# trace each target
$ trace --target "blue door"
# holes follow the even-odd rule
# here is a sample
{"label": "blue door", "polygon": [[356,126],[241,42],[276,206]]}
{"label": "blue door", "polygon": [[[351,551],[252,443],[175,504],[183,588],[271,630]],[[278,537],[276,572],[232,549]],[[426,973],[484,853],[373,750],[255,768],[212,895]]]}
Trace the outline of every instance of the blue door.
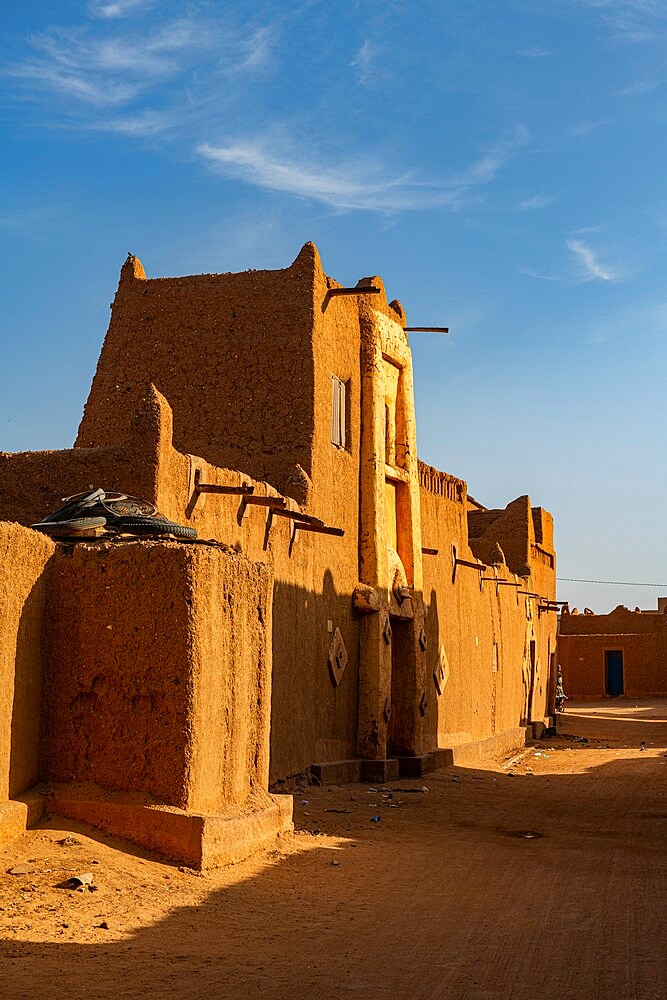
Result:
{"label": "blue door", "polygon": [[619,650],[605,651],[605,669],[606,693],[612,697],[617,697],[624,693],[623,670],[623,652]]}

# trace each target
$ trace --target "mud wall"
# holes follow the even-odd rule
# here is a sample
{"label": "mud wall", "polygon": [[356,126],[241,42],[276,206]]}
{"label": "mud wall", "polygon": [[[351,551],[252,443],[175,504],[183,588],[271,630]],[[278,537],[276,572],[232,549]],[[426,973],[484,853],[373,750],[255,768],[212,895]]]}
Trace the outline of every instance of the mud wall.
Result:
{"label": "mud wall", "polygon": [[307,497],[311,467],[313,424],[313,278],[318,252],[308,243],[291,266],[285,270],[203,275],[147,280],[139,260],[130,257],[123,267],[109,327],[77,437],[76,447],[106,446],[128,437],[129,421],[147,382],[152,382],[167,399],[174,412],[174,445],[178,451],[199,455],[217,466],[239,469],[302,501]]}
{"label": "mud wall", "polygon": [[112,791],[142,793],[170,805],[194,811],[240,800],[266,779],[268,704],[270,685],[270,572],[235,554],[165,542],[134,542],[116,544],[61,546],[55,559],[48,601],[45,641],[44,720],[42,739],[42,772],[45,779],[63,782],[90,782]]}
{"label": "mud wall", "polygon": [[19,795],[36,784],[39,779],[39,757],[42,651],[41,646],[46,586],[55,545],[46,537],[12,523],[0,523],[0,802]]}
{"label": "mud wall", "polygon": [[579,615],[565,614],[561,616],[558,640],[558,659],[562,674],[565,693],[571,699],[598,699],[607,696],[605,652],[618,649],[623,655],[624,697],[647,697],[667,695],[667,620],[664,614],[647,612],[636,612],[620,607],[606,615]]}
{"label": "mud wall", "polygon": [[[272,778],[296,773],[313,763],[355,757],[358,704],[360,622],[352,608],[352,593],[358,581],[360,422],[361,390],[359,364],[360,340],[357,298],[328,296],[328,291],[337,284],[326,278],[318,262],[314,283],[315,315],[313,330],[314,382],[314,426],[312,467],[313,499],[307,511],[345,533],[341,537],[298,530],[290,555],[289,543],[277,539],[274,551],[276,582],[274,601],[274,679],[272,713]],[[332,376],[346,383],[346,430],[344,447],[336,447],[331,441]],[[338,684],[334,682],[327,655],[337,629],[346,649],[347,664]]]}
{"label": "mud wall", "polygon": [[[51,451],[15,453],[0,453],[0,521],[16,521],[24,525],[36,523],[62,506],[64,497],[99,487],[125,492],[155,502],[161,473],[158,469],[177,459],[171,447],[172,435],[171,409],[151,385],[145,385],[136,409],[131,415],[125,438],[120,438],[108,446],[93,448],[79,448]],[[183,467],[187,467],[183,457],[179,456]]]}
{"label": "mud wall", "polygon": [[[173,450],[162,454],[156,501],[163,513],[196,527],[202,537],[216,537],[275,567],[273,752],[272,778],[298,772],[314,761],[354,756],[356,744],[359,624],[353,612],[351,596],[358,579],[359,411],[359,320],[356,300],[328,295],[336,283],[325,277],[316,249],[308,244],[291,267],[283,271],[146,280],[136,260],[124,265],[109,327],[74,452],[110,444],[128,433],[130,417],[149,381],[156,386],[165,408],[173,410]],[[278,514],[267,533],[267,509],[240,504],[238,497],[202,496],[193,504],[188,479],[192,465],[183,453],[194,454],[205,481],[236,483],[253,480],[259,495],[278,492],[296,499],[305,512],[346,533],[341,537],[299,530],[292,541],[292,523]],[[331,444],[331,400],[333,375],[345,381],[347,392],[345,447]],[[333,685],[327,654],[337,627],[344,640],[349,662],[339,685]]]}
{"label": "mud wall", "polygon": [[517,498],[504,509],[468,511],[469,541],[472,550],[479,559],[488,564],[492,563],[492,554],[497,541],[502,538],[501,546],[507,564],[514,573],[520,572],[527,563],[529,555],[529,533],[532,528],[529,498],[526,496]]}
{"label": "mud wall", "polygon": [[[534,580],[522,580],[505,565],[490,566],[482,573],[470,567],[458,566],[453,580],[452,544],[456,547],[459,558],[474,562],[476,557],[468,543],[465,484],[443,475],[440,485],[436,471],[422,467],[421,516],[424,548],[439,550],[436,555],[424,553],[424,596],[429,608],[426,625],[430,674],[440,674],[443,691],[439,695],[434,682],[431,712],[436,716],[432,723],[441,746],[472,738],[478,739],[533,721],[541,720],[549,714],[549,656],[555,649],[555,614],[538,616],[538,601],[519,594],[518,590],[533,590]],[[497,517],[488,519],[489,526],[504,519]],[[490,532],[487,538],[490,560],[492,547]],[[480,576],[495,578],[480,583]],[[554,580],[545,594],[553,593]],[[523,547],[514,555],[523,557]]]}
{"label": "mud wall", "polygon": [[225,803],[242,803],[250,793],[267,789],[269,773],[271,690],[271,640],[273,573],[270,566],[252,562],[245,557],[202,546],[188,550],[188,570],[192,599],[190,610],[192,710],[188,808],[193,811],[215,813]]}
{"label": "mud wall", "polygon": [[[194,526],[202,538],[218,538],[253,559],[271,564],[275,573],[273,628],[273,693],[271,751],[271,780],[301,772],[313,762],[350,758],[356,755],[359,642],[359,620],[352,607],[352,593],[358,581],[360,394],[358,308],[354,298],[328,296],[330,287],[336,285],[324,275],[317,257],[314,273],[315,320],[311,336],[315,345],[314,410],[311,475],[312,489],[303,505],[290,500],[287,507],[321,519],[325,525],[344,530],[344,536],[294,529],[291,519],[233,494],[195,494],[193,490],[195,472],[206,483],[232,488],[253,486],[253,499],[280,495],[273,486],[231,469],[220,468],[200,457],[187,457],[171,448],[161,450],[157,503],[161,511],[176,520]],[[332,375],[346,382],[346,440],[343,448],[333,446],[331,439]],[[340,632],[347,652],[347,665],[338,685],[334,685],[327,655],[337,628]],[[163,413],[162,441],[170,435],[170,406],[160,396]]]}
{"label": "mud wall", "polygon": [[605,615],[566,613],[562,615],[559,628],[559,637],[580,635],[585,636],[599,635],[642,634],[665,636],[667,628],[667,618],[664,613],[656,612],[632,611],[622,605]]}

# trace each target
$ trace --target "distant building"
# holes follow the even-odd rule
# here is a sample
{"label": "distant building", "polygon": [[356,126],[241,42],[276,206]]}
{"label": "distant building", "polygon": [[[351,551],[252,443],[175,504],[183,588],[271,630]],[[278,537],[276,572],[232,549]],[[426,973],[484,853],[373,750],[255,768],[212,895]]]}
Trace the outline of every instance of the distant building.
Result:
{"label": "distant building", "polygon": [[637,609],[633,612],[621,605],[607,615],[564,613],[560,618],[558,642],[558,656],[566,696],[576,699],[597,699],[605,697],[646,697],[667,695],[667,598],[659,598],[657,610],[648,611]]}

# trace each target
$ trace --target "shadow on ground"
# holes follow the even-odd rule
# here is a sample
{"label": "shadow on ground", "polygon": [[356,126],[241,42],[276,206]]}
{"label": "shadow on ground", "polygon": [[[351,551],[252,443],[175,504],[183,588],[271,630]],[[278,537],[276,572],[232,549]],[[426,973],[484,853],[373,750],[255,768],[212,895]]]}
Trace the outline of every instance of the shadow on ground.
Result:
{"label": "shadow on ground", "polygon": [[[665,759],[655,754],[633,754],[594,765],[604,754],[591,747],[591,765],[586,772],[511,776],[500,771],[453,768],[427,776],[428,792],[398,792],[397,787],[419,788],[421,781],[393,782],[394,792],[371,793],[366,786],[308,790],[306,806],[297,805],[301,837],[310,849],[268,863],[258,875],[212,891],[199,906],[176,908],[165,918],[122,939],[91,945],[9,942],[0,944],[0,993],[26,999],[58,995],[70,998],[144,997],[279,998],[392,998],[477,998],[523,1000],[619,998],[653,1000],[661,996],[667,970],[660,941],[662,921],[660,888],[665,879]],[[326,844],[305,832],[317,829]]]}

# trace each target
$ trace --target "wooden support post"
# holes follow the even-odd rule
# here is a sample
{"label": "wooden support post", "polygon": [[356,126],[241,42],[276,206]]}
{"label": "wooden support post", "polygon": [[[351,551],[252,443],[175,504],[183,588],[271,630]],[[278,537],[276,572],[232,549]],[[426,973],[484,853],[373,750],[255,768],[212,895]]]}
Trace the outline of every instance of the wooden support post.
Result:
{"label": "wooden support post", "polygon": [[[452,580],[452,584],[454,584],[456,579],[456,574],[458,566],[461,565],[475,569],[481,572],[489,568],[486,564],[459,559],[456,546],[452,544],[452,557],[453,561]],[[482,587],[482,579],[480,576],[480,590]]]}
{"label": "wooden support post", "polygon": [[[485,564],[460,559],[456,558],[456,564],[459,565],[464,566],[475,569],[479,571],[483,571],[488,568]],[[496,578],[489,578],[492,579]]]}
{"label": "wooden support post", "polygon": [[236,495],[249,496],[253,494],[255,489],[254,485],[229,486],[197,482],[194,490],[198,493]]}
{"label": "wooden support post", "polygon": [[[287,500],[283,497],[245,495],[242,497],[237,518],[240,524],[244,516],[247,505],[255,505],[269,508],[271,513],[277,509],[285,508]],[[270,525],[267,518],[267,527],[265,531],[264,546],[265,550],[268,543],[268,532]]]}
{"label": "wooden support post", "polygon": [[[311,525],[314,527],[322,527],[325,523],[321,520],[311,515],[307,515],[297,511],[293,511],[286,508],[281,508],[271,507],[268,512],[265,531],[264,543],[263,548],[267,548],[274,515],[282,516],[290,519],[297,523]],[[293,535],[290,541],[290,554],[293,539]]]}
{"label": "wooden support post", "polygon": [[326,295],[329,297],[368,294],[378,294],[382,291],[378,286],[369,286],[345,287],[328,289]]}
{"label": "wooden support post", "polygon": [[287,509],[272,509],[269,516],[277,515],[292,519],[301,522],[321,526],[325,524],[322,520],[311,515],[307,515],[300,512]]}
{"label": "wooden support post", "polygon": [[248,495],[243,497],[242,503],[267,507],[272,508],[284,508],[286,505],[286,501],[284,497],[261,496]]}
{"label": "wooden support post", "polygon": [[294,520],[292,532],[289,545],[289,556],[291,556],[298,530],[331,535],[341,537],[345,534],[344,529],[327,526],[323,524],[316,524],[309,522]]}
{"label": "wooden support post", "polygon": [[404,330],[406,332],[432,332],[445,334],[449,333],[449,327],[405,327]]}
{"label": "wooden support post", "polygon": [[322,525],[294,521],[294,534],[298,530],[332,535],[340,537],[344,536],[345,532],[344,529]]}

